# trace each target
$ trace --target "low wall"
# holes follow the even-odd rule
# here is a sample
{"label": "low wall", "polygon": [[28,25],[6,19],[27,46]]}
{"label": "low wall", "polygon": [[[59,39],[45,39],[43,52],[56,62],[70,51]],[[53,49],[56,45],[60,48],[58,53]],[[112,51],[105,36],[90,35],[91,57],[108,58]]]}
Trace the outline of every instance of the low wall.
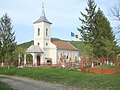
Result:
{"label": "low wall", "polygon": [[11,62],[7,63],[8,62],[2,62],[4,63],[0,63],[0,66],[7,66],[8,65],[13,66],[17,66],[19,65],[15,62]]}
{"label": "low wall", "polygon": [[99,69],[91,68],[87,71],[95,73],[108,74],[115,74],[119,72],[116,70],[111,70]]}

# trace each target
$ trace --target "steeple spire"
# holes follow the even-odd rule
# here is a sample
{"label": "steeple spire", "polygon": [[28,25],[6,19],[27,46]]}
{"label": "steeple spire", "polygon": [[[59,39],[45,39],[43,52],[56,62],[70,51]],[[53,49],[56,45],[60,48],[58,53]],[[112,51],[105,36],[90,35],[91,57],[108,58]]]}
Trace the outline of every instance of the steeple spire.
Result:
{"label": "steeple spire", "polygon": [[52,23],[48,21],[45,15],[44,7],[44,3],[42,3],[42,9],[40,18],[36,21],[33,23],[45,22],[51,24],[52,24]]}
{"label": "steeple spire", "polygon": [[44,9],[44,1],[42,4],[42,8]]}
{"label": "steeple spire", "polygon": [[41,17],[45,19],[46,19],[44,8],[44,1],[42,4],[42,8]]}

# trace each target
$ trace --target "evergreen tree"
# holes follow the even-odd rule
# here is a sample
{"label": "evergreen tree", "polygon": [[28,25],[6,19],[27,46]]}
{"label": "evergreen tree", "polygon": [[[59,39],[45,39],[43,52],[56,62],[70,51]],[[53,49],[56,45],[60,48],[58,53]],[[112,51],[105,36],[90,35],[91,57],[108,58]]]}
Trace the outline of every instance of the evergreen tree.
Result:
{"label": "evergreen tree", "polygon": [[2,47],[1,36],[0,34],[0,61],[0,63],[2,59],[1,58],[2,58],[1,53]]}
{"label": "evergreen tree", "polygon": [[13,28],[11,23],[11,19],[9,18],[7,14],[4,14],[6,15],[2,15],[4,16],[0,18],[0,37],[1,45],[1,49],[0,53],[1,53],[2,62],[5,61],[7,62],[11,60],[12,58],[13,51],[15,50],[16,45],[14,33],[16,33],[12,31],[12,27]]}
{"label": "evergreen tree", "polygon": [[[88,45],[87,46],[91,47],[91,49],[89,51],[91,50],[91,55],[93,51],[92,48],[92,43],[94,39],[93,35],[94,33],[95,28],[94,21],[95,23],[94,18],[96,14],[95,10],[96,12],[96,6],[97,6],[94,2],[94,0],[88,0],[88,4],[87,2],[88,7],[86,9],[85,7],[86,13],[87,14],[85,14],[81,12],[81,14],[83,17],[84,18],[79,18],[79,21],[80,19],[82,26],[81,24],[80,28],[77,28],[81,35],[84,43]],[[90,54],[89,56],[91,56]]]}
{"label": "evergreen tree", "polygon": [[[82,37],[84,43],[88,46],[90,46],[91,49],[91,54],[89,54],[89,56],[93,56],[98,58],[102,57],[106,57],[111,56],[109,55],[115,53],[115,46],[116,44],[114,40],[115,40],[115,36],[113,34],[112,29],[109,22],[100,9],[100,7],[96,13],[96,6],[94,2],[94,0],[88,0],[88,8],[85,9],[87,13],[88,14],[84,14],[81,12],[82,17],[83,15],[83,19],[79,18],[79,19],[82,23],[82,24],[78,30],[79,30]],[[89,52],[90,52],[90,50],[88,50]]]}
{"label": "evergreen tree", "polygon": [[94,18],[95,20],[94,24],[95,26],[94,35],[93,33],[94,40],[92,46],[93,44],[94,52],[94,56],[99,57],[108,57],[108,55],[111,56],[109,55],[115,52],[116,43],[115,42],[115,36],[113,34],[112,29],[109,22],[106,17],[105,17],[103,13],[100,9],[101,8],[99,8]]}
{"label": "evergreen tree", "polygon": [[81,12],[81,16],[82,15],[84,19],[79,18],[79,19],[82,23],[82,25],[80,26],[81,27],[77,29],[80,31],[80,32],[84,42],[86,43],[94,41],[93,40],[93,36],[92,36],[94,28],[94,18],[96,13],[95,12],[96,6],[94,2],[94,0],[88,0],[88,8],[85,9],[87,13],[88,14],[85,14]]}

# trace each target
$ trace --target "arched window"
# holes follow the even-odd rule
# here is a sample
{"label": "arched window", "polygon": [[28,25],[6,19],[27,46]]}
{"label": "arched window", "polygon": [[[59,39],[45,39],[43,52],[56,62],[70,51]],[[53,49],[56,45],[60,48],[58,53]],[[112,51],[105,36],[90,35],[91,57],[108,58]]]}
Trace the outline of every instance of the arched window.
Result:
{"label": "arched window", "polygon": [[61,58],[63,56],[61,52]]}
{"label": "arched window", "polygon": [[38,37],[40,34],[40,28],[38,28]]}
{"label": "arched window", "polygon": [[48,43],[46,43],[46,46],[48,46]]}
{"label": "arched window", "polygon": [[46,28],[46,36],[48,36],[48,28]]}
{"label": "arched window", "polygon": [[38,43],[38,47],[40,44],[41,43]]}

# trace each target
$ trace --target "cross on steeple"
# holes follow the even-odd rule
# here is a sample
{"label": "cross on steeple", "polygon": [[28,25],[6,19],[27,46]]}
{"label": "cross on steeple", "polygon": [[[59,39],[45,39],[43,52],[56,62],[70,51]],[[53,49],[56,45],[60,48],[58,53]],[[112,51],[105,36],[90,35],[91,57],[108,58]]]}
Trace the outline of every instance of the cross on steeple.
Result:
{"label": "cross on steeple", "polygon": [[44,19],[46,19],[44,8],[44,3],[42,3],[42,8],[41,17]]}
{"label": "cross on steeple", "polygon": [[44,9],[44,1],[42,4],[42,8]]}
{"label": "cross on steeple", "polygon": [[44,1],[42,4],[42,9],[40,18],[36,21],[33,23],[45,22],[47,23],[52,24],[52,23],[48,21],[45,15],[44,6]]}

